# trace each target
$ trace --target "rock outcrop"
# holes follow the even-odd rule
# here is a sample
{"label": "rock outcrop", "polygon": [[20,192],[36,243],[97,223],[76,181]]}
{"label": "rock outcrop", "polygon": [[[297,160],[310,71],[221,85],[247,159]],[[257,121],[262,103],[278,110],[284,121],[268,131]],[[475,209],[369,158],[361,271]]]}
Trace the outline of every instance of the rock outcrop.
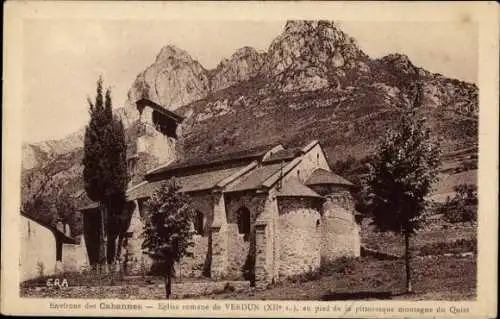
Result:
{"label": "rock outcrop", "polygon": [[282,90],[287,92],[294,91],[312,91],[324,88],[333,84],[337,85],[339,77],[345,76],[345,71],[358,68],[358,63],[362,63],[366,56],[358,47],[354,39],[342,32],[337,24],[331,21],[288,21],[285,26],[284,32],[273,41],[269,48],[266,69],[267,75],[277,80]]}
{"label": "rock outcrop", "polygon": [[211,78],[211,91],[216,91],[224,89],[240,82],[246,81],[258,75],[260,72],[265,61],[265,53],[260,53],[252,47],[243,47],[235,52],[229,59],[225,59],[221,61],[215,70],[213,70]]}
{"label": "rock outcrop", "polygon": [[148,98],[170,110],[174,110],[181,106],[205,97],[211,89],[207,72],[199,62],[195,60],[185,51],[171,45],[162,48],[155,61],[151,65],[138,75],[128,93],[128,98],[125,104],[125,108],[123,112],[126,118],[126,124],[132,123],[137,119],[139,114],[136,110],[135,101],[141,98]]}

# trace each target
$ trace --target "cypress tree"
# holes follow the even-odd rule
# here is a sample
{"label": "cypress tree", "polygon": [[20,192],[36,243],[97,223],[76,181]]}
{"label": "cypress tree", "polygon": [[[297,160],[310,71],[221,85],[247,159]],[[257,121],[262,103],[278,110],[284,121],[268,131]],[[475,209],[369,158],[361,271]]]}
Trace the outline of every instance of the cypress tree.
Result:
{"label": "cypress tree", "polygon": [[111,91],[109,87],[103,95],[103,79],[98,78],[95,103],[88,98],[90,119],[85,131],[84,141],[83,174],[85,191],[90,199],[99,203],[101,212],[100,235],[100,249],[99,254],[101,263],[112,263],[116,256],[116,239],[119,235],[125,218],[123,213],[128,176],[126,161],[126,143],[124,127],[120,119],[113,115],[112,107]]}

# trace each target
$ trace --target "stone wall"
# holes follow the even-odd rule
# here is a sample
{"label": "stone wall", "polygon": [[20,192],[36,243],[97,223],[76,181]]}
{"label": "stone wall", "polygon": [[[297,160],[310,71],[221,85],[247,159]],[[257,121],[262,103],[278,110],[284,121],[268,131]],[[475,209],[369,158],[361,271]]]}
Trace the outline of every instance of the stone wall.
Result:
{"label": "stone wall", "polygon": [[123,254],[122,258],[125,260],[124,270],[127,275],[144,275],[149,272],[153,263],[152,259],[147,255],[143,253],[142,245],[143,239],[141,235],[143,231],[144,225],[142,218],[140,209],[144,205],[139,205],[137,201],[135,201],[129,227],[127,233],[128,236],[125,240]]}
{"label": "stone wall", "polygon": [[159,163],[165,163],[170,162],[177,159],[177,154],[175,144],[176,144],[176,140],[160,133],[155,128],[145,124],[145,133],[137,138],[136,145],[137,153],[146,153],[156,158]]}
{"label": "stone wall", "polygon": [[345,256],[349,256],[356,257],[360,255],[360,250],[359,227],[355,221],[354,212],[353,210],[346,210],[345,207],[340,206],[336,200],[328,197],[327,200],[324,204],[324,212],[322,218],[322,222],[321,231],[322,235],[321,244],[321,256],[324,261],[330,261]]}
{"label": "stone wall", "polygon": [[202,235],[194,235],[193,240],[194,246],[190,248],[190,251],[193,252],[193,257],[186,257],[182,258],[180,262],[176,267],[176,276],[181,277],[203,277],[204,267],[206,267],[207,258],[209,258],[208,254],[209,240],[209,235],[200,236]]}
{"label": "stone wall", "polygon": [[300,182],[303,183],[310,177],[314,170],[321,168],[325,169],[330,170],[327,162],[326,157],[319,144],[315,146],[305,154],[303,155],[301,160],[299,164],[290,171],[283,179],[284,183],[290,178],[297,177]]}
{"label": "stone wall", "polygon": [[193,253],[193,257],[184,257],[178,265],[179,275],[183,277],[201,277],[208,274],[210,270],[212,248],[211,227],[214,217],[214,195],[210,192],[199,192],[189,194],[191,201],[191,207],[195,210],[202,213],[204,222],[202,234],[195,234],[193,237],[194,246],[189,249]]}
{"label": "stone wall", "polygon": [[47,228],[28,218],[21,216],[21,228],[20,226],[21,239],[20,268],[20,280],[22,281],[35,278],[41,275],[50,275],[54,274],[56,266],[56,241],[55,236],[52,231]]}
{"label": "stone wall", "polygon": [[277,223],[278,238],[280,243],[279,252],[279,278],[295,275],[318,269],[320,265],[321,218],[317,203],[314,199],[294,198],[284,198],[278,200],[279,212],[279,217]]}
{"label": "stone wall", "polygon": [[321,195],[329,198],[330,202],[334,202],[345,209],[350,211],[354,211],[355,209],[354,199],[349,189],[340,185],[313,185],[309,187],[317,193]]}
{"label": "stone wall", "polygon": [[193,209],[202,213],[204,217],[204,230],[207,234],[209,231],[209,226],[213,223],[214,203],[214,195],[209,192],[200,192],[194,193],[189,194],[191,202],[190,204]]}
{"label": "stone wall", "polygon": [[[255,223],[263,211],[267,196],[248,192],[246,193],[232,194],[226,197],[225,202],[227,226],[226,229],[227,233],[228,251],[228,265],[227,274],[228,278],[234,279],[243,277],[244,273],[245,264],[248,263],[247,267],[254,268],[255,252]],[[250,213],[250,234],[247,236],[239,233],[238,226],[238,212],[241,208],[246,208]]]}
{"label": "stone wall", "polygon": [[238,228],[237,224],[227,224],[228,233],[227,231],[228,239],[228,279],[243,279],[243,270],[245,263],[249,257],[250,247],[253,241],[249,238],[245,238],[243,234],[238,234]]}

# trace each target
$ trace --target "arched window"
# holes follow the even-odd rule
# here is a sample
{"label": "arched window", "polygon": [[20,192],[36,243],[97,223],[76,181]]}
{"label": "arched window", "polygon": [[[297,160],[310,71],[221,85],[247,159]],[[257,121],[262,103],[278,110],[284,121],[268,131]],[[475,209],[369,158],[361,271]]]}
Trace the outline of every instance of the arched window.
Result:
{"label": "arched window", "polygon": [[245,207],[241,207],[237,212],[237,213],[238,233],[248,235],[250,232],[250,226],[251,222],[250,217],[250,211]]}
{"label": "arched window", "polygon": [[204,234],[204,217],[202,212],[198,211],[196,211],[193,222],[195,231],[197,234],[202,235]]}
{"label": "arched window", "polygon": [[316,228],[317,230],[320,226],[320,222],[319,218],[316,222]]}

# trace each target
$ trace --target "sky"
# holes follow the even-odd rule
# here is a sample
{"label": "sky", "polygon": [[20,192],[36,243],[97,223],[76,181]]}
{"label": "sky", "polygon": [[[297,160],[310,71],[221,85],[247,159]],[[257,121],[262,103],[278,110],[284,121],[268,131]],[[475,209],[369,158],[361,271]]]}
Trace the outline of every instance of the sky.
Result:
{"label": "sky", "polygon": [[[127,92],[137,75],[152,63],[163,45],[173,44],[185,50],[207,69],[215,68],[222,59],[230,56],[236,49],[249,45],[259,50],[266,51],[272,40],[282,32],[285,21],[210,21],[78,20],[36,19],[24,21],[23,46],[23,141],[30,143],[51,139],[58,139],[83,127],[88,122],[88,107],[86,97],[94,95],[96,81],[99,75],[103,76],[106,86],[111,86],[114,106],[121,106],[125,102]],[[392,53],[405,53],[415,65],[423,67],[429,71],[469,82],[477,83],[478,45],[478,27],[472,23],[436,22],[363,22],[345,21],[340,23],[344,32],[355,38],[363,51],[374,59]]]}

